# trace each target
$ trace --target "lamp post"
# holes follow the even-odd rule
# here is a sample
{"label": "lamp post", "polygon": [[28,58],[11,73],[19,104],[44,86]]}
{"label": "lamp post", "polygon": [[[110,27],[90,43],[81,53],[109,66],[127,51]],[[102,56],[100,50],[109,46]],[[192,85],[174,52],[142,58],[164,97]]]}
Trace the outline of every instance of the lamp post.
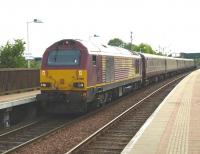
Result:
{"label": "lamp post", "polygon": [[131,42],[130,45],[130,49],[132,52],[132,45],[133,37],[132,36],[133,32],[131,30],[130,35]]}
{"label": "lamp post", "polygon": [[28,59],[27,58],[28,64],[28,68],[30,68],[30,57],[28,57],[32,55],[31,54],[29,48],[29,24],[32,23],[44,23],[42,21],[38,19],[34,19],[33,21],[26,22],[27,26],[27,54],[26,52]]}

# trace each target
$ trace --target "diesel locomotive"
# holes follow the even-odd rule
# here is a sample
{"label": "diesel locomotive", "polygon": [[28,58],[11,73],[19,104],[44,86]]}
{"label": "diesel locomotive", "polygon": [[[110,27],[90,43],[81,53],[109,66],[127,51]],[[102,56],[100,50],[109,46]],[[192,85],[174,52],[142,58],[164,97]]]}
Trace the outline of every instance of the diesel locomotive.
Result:
{"label": "diesel locomotive", "polygon": [[99,44],[88,41],[68,39],[64,39],[55,43],[46,49],[43,56],[40,73],[41,93],[36,98],[41,106],[43,108],[49,112],[54,113],[75,113],[86,112],[91,105],[97,106],[101,106],[110,101],[125,94],[130,91],[135,89],[150,82],[157,81],[166,77],[182,71],[194,68],[194,60],[175,58],[154,55],[137,53],[122,48]]}

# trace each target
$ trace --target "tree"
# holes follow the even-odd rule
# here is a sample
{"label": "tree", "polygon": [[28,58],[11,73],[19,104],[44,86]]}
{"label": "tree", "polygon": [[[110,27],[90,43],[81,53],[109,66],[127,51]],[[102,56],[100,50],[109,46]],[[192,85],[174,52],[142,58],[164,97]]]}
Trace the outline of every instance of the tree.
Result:
{"label": "tree", "polygon": [[[160,51],[155,54],[158,55],[164,56],[162,52],[160,52]],[[170,57],[173,55],[168,55]]]}
{"label": "tree", "polygon": [[115,39],[111,39],[108,43],[108,45],[121,47],[126,49],[128,50],[135,51],[139,52],[152,54],[156,54],[156,53],[152,48],[150,45],[143,43],[142,43],[138,45],[133,44],[129,43],[126,43],[122,41],[122,40],[118,38],[113,38]]}
{"label": "tree", "polygon": [[126,42],[124,48],[128,50],[134,51],[138,51],[138,46],[134,44],[128,43],[127,45]]}
{"label": "tree", "polygon": [[120,47],[124,48],[128,50],[136,51],[135,48],[136,50],[137,46],[132,44],[131,46],[131,43],[128,43],[128,44],[124,42],[120,39],[118,38],[113,38],[115,39],[111,39],[108,43],[108,45]]}
{"label": "tree", "polygon": [[25,48],[24,46],[25,44],[26,43],[19,39],[16,40],[15,39],[13,44],[8,41],[5,46],[1,46],[0,49],[0,68],[19,68],[26,67],[27,64],[25,58],[23,56]]}
{"label": "tree", "polygon": [[139,44],[137,50],[135,51],[139,52],[152,54],[156,54],[156,53],[152,48],[150,45],[144,43],[140,43],[142,44]]}
{"label": "tree", "polygon": [[113,38],[115,39],[111,39],[108,43],[108,45],[120,47],[124,47],[125,44],[121,39],[117,38]]}
{"label": "tree", "polygon": [[41,62],[39,61],[33,61],[35,60],[31,61],[30,66],[31,68],[35,68],[39,69],[41,65]]}

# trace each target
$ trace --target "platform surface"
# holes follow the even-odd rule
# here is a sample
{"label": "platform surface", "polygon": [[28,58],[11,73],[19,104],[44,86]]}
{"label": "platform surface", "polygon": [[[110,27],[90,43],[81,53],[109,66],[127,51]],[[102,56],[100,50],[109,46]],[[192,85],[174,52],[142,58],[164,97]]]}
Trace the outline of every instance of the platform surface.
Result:
{"label": "platform surface", "polygon": [[163,101],[156,110],[141,128],[128,144],[122,152],[122,154],[159,154],[170,153],[188,154],[186,153],[199,154],[200,152],[200,70],[196,70],[184,78],[170,93]]}
{"label": "platform surface", "polygon": [[40,90],[37,90],[33,91],[25,92],[13,94],[8,95],[4,95],[0,96],[0,109],[8,108],[11,107],[24,104],[34,102],[36,99],[36,95],[40,93]]}

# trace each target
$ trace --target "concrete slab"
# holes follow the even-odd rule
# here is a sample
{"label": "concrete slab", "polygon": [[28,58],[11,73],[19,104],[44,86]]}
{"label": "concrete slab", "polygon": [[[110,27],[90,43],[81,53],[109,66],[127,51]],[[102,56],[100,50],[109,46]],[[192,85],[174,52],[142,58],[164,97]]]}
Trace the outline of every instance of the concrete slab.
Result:
{"label": "concrete slab", "polygon": [[3,109],[19,105],[30,103],[36,101],[36,95],[40,93],[40,90],[34,90],[36,91],[32,91],[20,93],[7,95],[0,96],[0,109]]}
{"label": "concrete slab", "polygon": [[150,153],[178,153],[182,154],[191,153],[200,153],[200,70],[196,70],[182,80],[170,93],[152,115],[146,122],[139,131],[132,139],[125,148],[122,152],[122,154],[135,153],[139,154]]}

